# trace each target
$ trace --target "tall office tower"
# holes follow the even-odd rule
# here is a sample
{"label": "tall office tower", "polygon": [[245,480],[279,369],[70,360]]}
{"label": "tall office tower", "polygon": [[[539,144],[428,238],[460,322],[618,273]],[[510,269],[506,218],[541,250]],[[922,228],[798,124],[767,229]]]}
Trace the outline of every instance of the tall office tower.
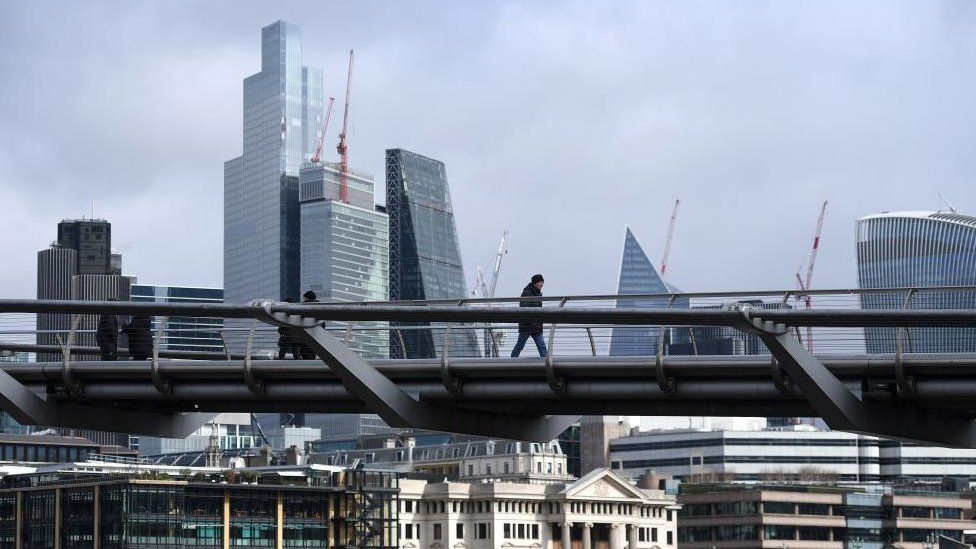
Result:
{"label": "tall office tower", "polygon": [[[55,242],[50,248],[38,252],[37,275],[37,299],[45,299],[64,300],[71,299],[71,280],[77,273],[77,250],[61,247]],[[66,335],[58,331],[70,329],[70,315],[45,313],[36,315],[37,327],[36,344],[41,345],[58,345]],[[42,362],[60,359],[60,353],[37,353],[37,360]]]}
{"label": "tall office tower", "polygon": [[[389,220],[387,214],[377,210],[374,201],[374,184],[372,176],[350,171],[348,176],[349,190],[349,203],[339,201],[339,167],[336,163],[307,163],[300,173],[301,265],[301,289],[314,291],[320,301],[356,302],[365,301],[386,301],[389,297]],[[354,325],[367,330],[353,331],[344,336],[346,344],[365,358],[387,358],[389,354],[389,332],[385,331],[386,323],[373,322]]]}
{"label": "tall office tower", "polygon": [[[386,203],[390,221],[390,300],[428,300],[465,298],[467,294],[456,228],[445,167],[442,162],[401,149],[388,149],[386,154],[387,198]],[[443,354],[445,330],[442,325],[431,325],[434,329],[411,330],[403,329],[391,338],[390,354],[396,358],[431,358]],[[480,356],[480,349],[475,330],[453,329],[448,352],[449,356],[464,357]]]}
{"label": "tall office tower", "polygon": [[224,169],[224,298],[227,303],[242,303],[259,298],[299,298],[299,224],[298,177],[301,164],[314,153],[323,118],[322,91],[323,74],[321,69],[302,66],[301,27],[281,20],[262,28],[262,70],[244,80],[243,110],[243,155],[225,162]]}
{"label": "tall office tower", "polygon": [[[930,212],[892,212],[866,216],[858,220],[856,226],[858,276],[860,288],[906,288],[898,291],[861,294],[861,306],[865,309],[891,308],[930,309],[976,309],[976,291],[918,291],[910,293],[907,289],[940,286],[976,286],[976,217],[954,213]],[[896,328],[865,328],[866,352],[871,353],[895,353],[900,338],[904,352],[928,353],[976,352],[976,328],[912,328],[901,332]]]}
{"label": "tall office tower", "polygon": [[[224,349],[221,337],[224,322],[222,318],[188,317],[171,316],[173,317],[153,317],[152,326],[153,333],[161,331],[160,350],[175,351],[193,351],[223,353]],[[131,301],[166,303],[209,303],[216,304],[223,303],[223,290],[219,288],[132,284],[130,297]],[[265,336],[263,343],[270,344],[270,339]],[[273,338],[276,339],[278,333],[274,332]]]}
{"label": "tall office tower", "polygon": [[[626,230],[617,294],[622,295],[668,294],[675,290],[662,279],[628,226]],[[661,333],[659,327],[616,327],[612,329],[609,356],[656,356],[660,345],[668,345],[669,332],[665,329],[663,342],[660,339]],[[619,308],[659,307],[688,308],[689,304],[688,299],[680,298],[671,303],[669,298],[664,296],[640,300],[619,300],[615,307]]]}
{"label": "tall office tower", "polygon": [[91,219],[63,220],[58,225],[58,245],[64,248],[69,248],[77,251],[77,275],[99,275],[110,274],[112,264],[111,239],[111,225],[107,220]]}

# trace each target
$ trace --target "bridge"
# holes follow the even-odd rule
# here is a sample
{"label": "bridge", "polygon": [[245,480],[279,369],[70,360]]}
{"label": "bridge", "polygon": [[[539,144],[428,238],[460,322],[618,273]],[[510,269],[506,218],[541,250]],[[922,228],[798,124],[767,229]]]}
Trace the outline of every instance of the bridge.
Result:
{"label": "bridge", "polygon": [[[976,287],[913,289],[728,292],[626,296],[548,296],[544,307],[518,307],[520,298],[414,302],[291,304],[262,299],[246,305],[218,304],[18,300],[0,301],[0,351],[57,352],[61,361],[0,363],[0,406],[20,423],[105,430],[174,437],[185,436],[220,412],[268,412],[377,413],[390,425],[529,440],[551,440],[582,414],[643,415],[819,416],[833,429],[943,445],[976,448],[976,348],[966,349],[976,333],[976,309],[958,307],[976,295]],[[32,329],[7,329],[1,320],[37,314],[86,315],[106,314],[239,319],[241,327],[224,330],[239,341],[220,352],[160,350],[158,331],[154,354],[148,361],[92,361],[98,350],[70,344],[78,336],[71,329],[56,347],[13,340]],[[438,332],[438,359],[365,359],[353,350],[354,333],[382,332],[404,352],[404,334],[414,330]],[[547,357],[499,357],[499,337],[515,330],[519,322],[544,322],[551,354]],[[698,354],[696,330],[705,328],[752,337],[764,347],[749,354]],[[284,327],[316,354],[317,360],[278,360],[272,355],[278,327]],[[474,331],[485,343],[482,357],[452,357],[452,332]],[[606,356],[603,352],[615,329],[646,351],[638,356]],[[913,352],[927,334],[941,337],[953,353]],[[668,353],[668,343],[685,333],[692,353]],[[885,337],[893,352],[869,353]],[[860,308],[864,302],[889,304],[880,308]],[[809,297],[818,307],[803,307]]]}

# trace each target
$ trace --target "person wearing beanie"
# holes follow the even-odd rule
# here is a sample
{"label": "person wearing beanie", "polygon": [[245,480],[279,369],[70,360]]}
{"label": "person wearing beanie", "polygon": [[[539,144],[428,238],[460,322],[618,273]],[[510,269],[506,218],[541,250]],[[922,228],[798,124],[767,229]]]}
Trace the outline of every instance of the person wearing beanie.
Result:
{"label": "person wearing beanie", "polygon": [[[519,333],[517,341],[511,353],[511,357],[518,357],[523,349],[529,338],[531,337],[535,343],[540,357],[547,357],[547,349],[543,335],[543,324],[540,322],[523,322],[519,324]],[[542,299],[524,299],[527,298],[540,298],[545,281],[541,274],[536,274],[531,277],[530,283],[522,290],[521,296],[520,307],[542,307]]]}
{"label": "person wearing beanie", "polygon": [[[296,339],[294,348],[298,352],[298,356],[296,357],[304,360],[312,360],[317,358],[315,352],[309,347],[301,341]],[[302,295],[302,303],[305,304],[318,302],[316,292],[309,290]]]}

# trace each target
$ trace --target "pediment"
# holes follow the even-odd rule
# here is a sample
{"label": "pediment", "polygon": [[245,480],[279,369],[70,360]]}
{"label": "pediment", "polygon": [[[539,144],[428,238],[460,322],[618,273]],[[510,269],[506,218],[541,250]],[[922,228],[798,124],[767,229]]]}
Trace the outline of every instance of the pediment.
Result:
{"label": "pediment", "polygon": [[608,499],[618,499],[622,498],[633,499],[645,499],[645,494],[611,471],[604,469],[585,476],[567,488],[565,492],[567,498]]}

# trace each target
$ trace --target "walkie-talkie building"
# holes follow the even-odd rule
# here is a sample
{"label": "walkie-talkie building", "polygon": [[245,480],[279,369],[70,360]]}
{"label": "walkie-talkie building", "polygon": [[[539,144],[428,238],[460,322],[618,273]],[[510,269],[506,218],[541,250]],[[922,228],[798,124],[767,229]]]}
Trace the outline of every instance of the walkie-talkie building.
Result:
{"label": "walkie-talkie building", "polygon": [[[976,309],[976,292],[945,290],[925,291],[926,287],[963,286],[976,285],[976,217],[955,213],[931,212],[892,212],[866,216],[858,220],[856,229],[859,288],[905,288],[897,291],[865,293],[861,295],[861,306],[866,309],[934,309]],[[895,353],[900,338],[903,352],[928,353],[976,352],[976,328],[912,328],[900,333],[898,328],[865,328],[866,348],[868,353]]]}
{"label": "walkie-talkie building", "polygon": [[[449,188],[444,163],[403,149],[386,150],[387,204],[390,226],[390,300],[428,300],[465,298],[467,293]],[[444,325],[431,325],[432,329],[403,329],[390,341],[390,355],[394,358],[430,358],[442,355]],[[448,355],[461,357],[481,356],[476,331],[464,329],[452,331]]]}

